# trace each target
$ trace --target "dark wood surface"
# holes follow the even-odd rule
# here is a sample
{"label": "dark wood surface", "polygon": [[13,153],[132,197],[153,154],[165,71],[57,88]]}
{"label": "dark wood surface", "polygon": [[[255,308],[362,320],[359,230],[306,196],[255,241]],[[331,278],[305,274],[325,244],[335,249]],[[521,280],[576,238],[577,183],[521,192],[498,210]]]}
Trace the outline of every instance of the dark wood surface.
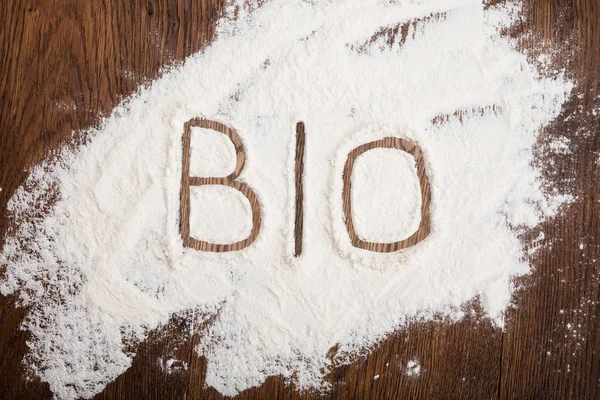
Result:
{"label": "dark wood surface", "polygon": [[[539,143],[545,178],[571,191],[578,197],[562,216],[541,226],[546,235],[542,250],[533,258],[534,273],[518,282],[526,286],[516,294],[516,308],[509,310],[504,333],[480,317],[476,300],[465,308],[476,312],[458,323],[415,323],[390,337],[351,365],[336,367],[328,378],[333,385],[330,394],[304,393],[300,396],[279,377],[270,378],[261,387],[251,389],[238,396],[244,399],[304,398],[361,399],[600,399],[600,103],[598,87],[600,72],[600,2],[596,0],[526,0],[524,22],[505,33],[520,38],[522,47],[533,55],[541,49],[553,49],[553,65],[567,70],[579,82],[561,117],[545,129]],[[137,87],[160,75],[161,68],[180,61],[210,41],[222,6],[219,0],[82,1],[78,0],[1,0],[0,5],[0,188],[0,216],[4,216],[8,199],[26,177],[25,169],[70,137],[71,132],[97,124],[124,97],[130,95]],[[148,341],[140,345],[132,367],[96,397],[112,399],[221,399],[216,391],[204,388],[205,362],[192,351],[195,339],[186,335],[185,322],[176,320],[167,329],[153,333]],[[27,332],[18,330],[25,311],[15,307],[15,297],[0,297],[0,399],[51,399],[48,386],[26,375],[20,363],[26,350]],[[567,135],[572,141],[573,154],[562,155],[548,152],[548,142],[557,135]],[[167,375],[156,360],[174,357],[189,362],[189,369]],[[410,377],[403,372],[408,360],[417,359],[422,367],[420,376]],[[0,233],[6,230],[5,218],[0,218]]]}

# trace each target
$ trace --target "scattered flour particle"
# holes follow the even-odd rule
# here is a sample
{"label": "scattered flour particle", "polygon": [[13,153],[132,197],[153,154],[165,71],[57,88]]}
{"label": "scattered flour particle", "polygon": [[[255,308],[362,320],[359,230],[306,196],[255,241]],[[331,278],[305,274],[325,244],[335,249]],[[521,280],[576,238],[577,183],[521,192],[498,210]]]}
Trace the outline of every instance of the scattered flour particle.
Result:
{"label": "scattered flour particle", "polygon": [[537,61],[543,66],[547,66],[550,61],[550,57],[546,54],[541,54],[537,57]]}
{"label": "scattered flour particle", "polygon": [[375,375],[373,379],[374,380],[378,380],[380,377],[380,375]]}
{"label": "scattered flour particle", "polygon": [[554,153],[566,155],[571,153],[570,144],[571,146],[571,141],[569,138],[562,136],[564,137],[559,137],[553,140],[549,145],[549,147]]}
{"label": "scattered flour particle", "polygon": [[408,362],[406,367],[405,372],[407,376],[416,376],[420,375],[421,367],[416,361],[412,360]]}
{"label": "scattered flour particle", "polygon": [[169,374],[178,372],[183,371],[187,371],[189,365],[184,361],[171,358],[165,361],[163,358],[158,358],[158,365],[165,371]]}

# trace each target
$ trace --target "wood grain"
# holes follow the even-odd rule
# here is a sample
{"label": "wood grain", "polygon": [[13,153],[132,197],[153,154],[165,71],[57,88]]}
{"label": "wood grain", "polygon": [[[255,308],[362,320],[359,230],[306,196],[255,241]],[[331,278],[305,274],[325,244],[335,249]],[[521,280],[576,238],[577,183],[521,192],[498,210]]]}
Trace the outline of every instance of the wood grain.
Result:
{"label": "wood grain", "polygon": [[[525,19],[519,29],[523,32],[521,46],[528,51],[532,60],[540,50],[552,49],[552,67],[564,68],[578,81],[572,96],[554,122],[544,128],[539,145],[545,179],[560,187],[569,189],[576,199],[558,218],[548,221],[540,228],[546,235],[539,244],[544,249],[533,258],[534,273],[516,283],[527,288],[518,292],[513,310],[508,310],[506,329],[503,335],[499,391],[499,399],[600,399],[600,124],[600,2],[593,0],[559,1],[533,1],[529,3]],[[570,139],[572,152],[565,154],[557,154],[547,150],[554,139],[565,135]]]}
{"label": "wood grain", "polygon": [[303,179],[304,169],[305,149],[306,135],[304,122],[298,122],[296,128],[296,141],[295,164],[295,210],[294,233],[294,239],[295,243],[294,256],[297,257],[301,255],[303,246],[304,206],[304,186]]}
{"label": "wood grain", "polygon": [[[518,39],[533,61],[538,51],[552,49],[552,67],[563,68],[578,81],[564,112],[544,131],[539,143],[544,178],[564,188],[570,188],[577,199],[557,218],[543,224],[542,250],[533,257],[534,273],[516,284],[525,284],[515,297],[516,308],[508,310],[504,333],[482,318],[477,301],[465,306],[466,318],[452,325],[442,320],[425,324],[416,322],[386,339],[350,365],[335,367],[327,377],[333,386],[331,392],[319,395],[308,392],[299,395],[280,377],[269,378],[262,386],[242,392],[239,399],[368,399],[600,399],[600,289],[599,272],[600,248],[600,120],[598,90],[600,71],[600,8],[598,0],[525,0],[524,22],[505,33]],[[180,62],[210,41],[223,3],[218,0],[81,1],[77,0],[5,0],[0,3],[0,183],[0,216],[5,214],[7,201],[26,176],[25,170],[54,148],[69,142],[73,132],[95,125],[123,99],[161,73],[161,68]],[[171,325],[152,333],[148,341],[140,345],[131,367],[96,397],[106,399],[222,399],[216,391],[204,388],[206,362],[192,350],[198,338],[189,336],[185,318],[174,317]],[[51,399],[47,385],[27,375],[20,363],[27,349],[27,333],[17,329],[25,311],[15,307],[15,298],[0,296],[0,399]],[[571,139],[572,154],[557,154],[548,150],[550,142],[561,134]],[[188,361],[189,368],[167,374],[162,363],[169,357]],[[423,368],[419,377],[405,375],[406,362],[416,358]],[[398,26],[396,37],[386,36],[390,40],[401,40],[405,28]],[[6,221],[0,217],[0,232],[6,232]],[[85,134],[75,134],[78,142],[85,142]],[[538,232],[522,239],[530,244]]]}

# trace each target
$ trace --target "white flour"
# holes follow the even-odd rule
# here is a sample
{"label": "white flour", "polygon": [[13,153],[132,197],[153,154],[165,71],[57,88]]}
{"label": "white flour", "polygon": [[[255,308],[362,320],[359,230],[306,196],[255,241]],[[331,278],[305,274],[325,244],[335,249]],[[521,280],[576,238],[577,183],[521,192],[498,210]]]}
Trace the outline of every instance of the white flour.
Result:
{"label": "white flour", "polygon": [[190,175],[201,177],[227,177],[235,168],[235,149],[230,139],[221,133],[214,130],[192,127],[191,142]]}
{"label": "white flour", "polygon": [[421,198],[420,187],[414,158],[408,153],[393,149],[376,149],[365,153],[358,157],[355,163],[352,176],[352,188],[353,220],[358,236],[364,240],[376,242],[393,242],[405,239],[418,229],[421,218]]}
{"label": "white flour", "polygon": [[230,244],[246,238],[250,235],[252,227],[251,211],[250,204],[246,197],[238,191],[230,187],[209,185],[211,186],[190,187],[190,236],[214,243]]}
{"label": "white flour", "polygon": [[[229,6],[230,17],[220,23],[217,41],[118,107],[99,129],[89,133],[91,142],[74,153],[64,151],[58,163],[49,162],[33,169],[26,183],[8,204],[16,227],[7,237],[0,260],[7,269],[0,286],[3,294],[19,292],[21,304],[31,309],[23,326],[31,332],[29,365],[59,398],[91,397],[130,366],[132,355],[124,353],[123,338],[144,338],[147,331],[167,322],[171,314],[194,308],[196,315],[215,316],[196,349],[208,359],[206,383],[228,396],[261,383],[271,374],[291,378],[301,388],[325,388],[322,379],[332,362],[325,356],[331,347],[339,343],[338,363],[414,319],[430,319],[439,312],[459,320],[462,305],[478,296],[486,313],[499,327],[512,296],[512,277],[530,272],[517,233],[554,213],[563,197],[548,198],[541,190],[540,174],[534,166],[532,149],[541,126],[556,117],[572,86],[561,76],[542,78],[509,39],[499,37],[498,29],[516,22],[518,6],[486,8],[476,0],[410,1],[367,0],[315,1],[287,0],[270,2],[253,11]],[[416,246],[394,254],[371,253],[351,246],[342,217],[342,170],[348,154],[356,146],[388,136],[404,137],[422,148],[431,185],[432,234]],[[247,161],[239,179],[258,195],[262,211],[261,231],[254,244],[240,252],[206,253],[183,247],[178,226],[183,124],[193,117],[207,117],[236,129],[243,140]],[[393,239],[411,232],[419,219],[415,180],[410,176],[389,177],[403,187],[382,189],[375,211],[359,196],[353,214],[361,217],[360,230],[371,237]],[[249,211],[243,199],[211,200],[202,189],[192,200],[192,233],[232,241],[247,233]],[[300,258],[293,257],[295,123],[306,123],[304,250]],[[198,172],[227,174],[233,150],[206,137],[193,150],[193,168]],[[389,47],[383,37],[370,40],[382,28],[413,20],[422,19]],[[453,116],[445,123],[432,123],[432,118],[464,109],[463,123]],[[385,156],[379,160],[382,168],[395,163],[401,175],[412,168]],[[402,196],[402,212],[385,219],[397,196]],[[475,110],[495,105],[502,111],[481,116]],[[420,366],[408,366],[407,374],[420,374]],[[215,195],[225,199],[228,192],[220,186]],[[59,197],[54,204],[48,202],[52,192]]]}
{"label": "white flour", "polygon": [[405,372],[407,376],[416,376],[420,375],[421,369],[421,367],[416,361],[412,360],[407,363],[407,364]]}

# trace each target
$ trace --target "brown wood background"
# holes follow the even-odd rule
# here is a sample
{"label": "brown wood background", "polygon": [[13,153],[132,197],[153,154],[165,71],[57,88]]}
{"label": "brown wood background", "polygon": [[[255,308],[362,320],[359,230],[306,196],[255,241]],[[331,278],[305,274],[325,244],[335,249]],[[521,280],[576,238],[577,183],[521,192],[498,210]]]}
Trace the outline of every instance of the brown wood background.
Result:
{"label": "brown wood background", "polygon": [[[557,219],[544,224],[544,249],[533,259],[534,273],[522,281],[527,286],[516,295],[516,308],[508,311],[506,331],[501,332],[476,313],[453,325],[442,322],[416,323],[393,335],[351,365],[338,367],[328,376],[333,385],[332,393],[298,395],[277,376],[239,396],[244,399],[306,398],[357,399],[600,399],[600,101],[598,87],[600,72],[600,0],[525,0],[525,22],[505,33],[521,38],[522,47],[533,55],[540,49],[554,49],[553,65],[567,69],[579,82],[562,115],[544,131],[540,143],[545,177],[576,194],[578,199]],[[140,85],[160,76],[160,70],[195,52],[211,40],[222,5],[220,0],[1,0],[0,5],[0,188],[0,235],[6,230],[5,212],[8,199],[26,177],[25,169],[69,137],[72,131],[91,126]],[[192,352],[194,338],[187,337],[176,319],[170,328],[152,334],[148,342],[140,345],[132,367],[96,397],[107,399],[221,399],[215,390],[203,388],[206,363]],[[26,375],[20,363],[26,351],[27,333],[17,329],[25,311],[15,308],[15,297],[0,297],[0,399],[44,399],[52,397],[46,385]],[[566,135],[572,139],[573,154],[561,155],[548,151],[547,142],[557,135]],[[185,359],[191,368],[185,371],[166,374],[157,359]],[[418,377],[407,377],[404,370],[407,360],[418,359],[423,369]],[[478,309],[476,301],[467,308]]]}

